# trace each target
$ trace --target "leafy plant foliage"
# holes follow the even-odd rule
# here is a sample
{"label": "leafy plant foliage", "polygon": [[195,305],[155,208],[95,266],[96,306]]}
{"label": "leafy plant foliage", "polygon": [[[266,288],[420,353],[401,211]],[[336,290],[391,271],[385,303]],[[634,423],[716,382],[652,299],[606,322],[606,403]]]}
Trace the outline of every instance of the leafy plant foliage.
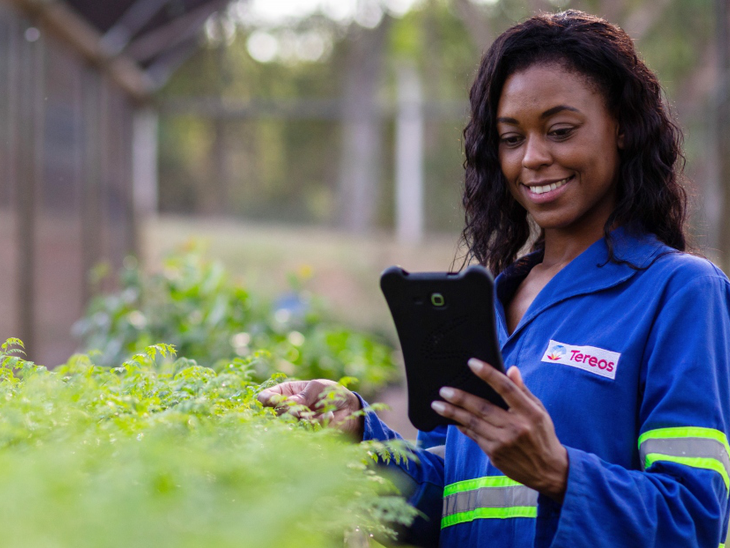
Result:
{"label": "leafy plant foliage", "polygon": [[101,365],[112,365],[160,340],[174,345],[181,355],[219,370],[232,361],[251,356],[254,348],[266,349],[271,355],[268,359],[255,361],[250,375],[259,382],[278,371],[304,379],[325,378],[337,380],[348,378],[367,396],[397,376],[391,348],[373,336],[348,329],[327,319],[321,304],[307,294],[296,279],[292,279],[292,291],[274,303],[262,301],[240,284],[234,282],[221,263],[206,260],[199,250],[168,257],[161,272],[147,275],[132,261],[119,273],[122,289],[114,294],[98,296],[92,301],[85,317],[76,324],[75,331],[82,338],[84,350],[98,349],[101,354],[94,360]]}
{"label": "leafy plant foliage", "polygon": [[7,502],[0,516],[3,546],[14,547],[196,547],[342,547],[345,532],[361,527],[373,533],[388,534],[386,523],[409,522],[414,512],[400,497],[380,496],[390,485],[366,465],[376,457],[392,457],[392,448],[379,445],[354,444],[329,427],[277,415],[255,399],[259,391],[284,377],[280,374],[260,385],[251,379],[271,357],[256,354],[213,370],[183,358],[173,360],[174,348],[159,343],[112,368],[95,365],[97,356],[76,355],[52,371],[22,359],[22,342],[10,338],[0,350],[0,488]]}

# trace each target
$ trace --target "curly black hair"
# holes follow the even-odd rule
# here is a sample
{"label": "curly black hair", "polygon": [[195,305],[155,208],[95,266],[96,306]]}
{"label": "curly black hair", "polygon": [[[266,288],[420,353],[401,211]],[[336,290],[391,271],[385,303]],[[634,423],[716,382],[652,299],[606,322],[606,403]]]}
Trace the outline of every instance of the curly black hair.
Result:
{"label": "curly black hair", "polygon": [[[619,151],[620,163],[616,205],[603,228],[611,260],[615,260],[609,231],[616,226],[653,233],[670,247],[684,252],[686,245],[684,228],[688,200],[682,184],[683,156],[681,131],[662,102],[662,89],[656,76],[638,56],[632,40],[626,32],[603,19],[575,10],[560,13],[540,14],[512,27],[499,36],[484,55],[470,93],[471,117],[464,131],[465,177],[463,200],[466,224],[462,234],[462,242],[467,249],[464,263],[475,260],[497,274],[510,265],[535,233],[526,211],[510,194],[498,160],[497,109],[503,86],[508,77],[537,63],[556,63],[568,70],[582,75],[601,92],[624,137],[624,148]],[[539,250],[544,246],[543,235],[537,234],[532,250]]]}

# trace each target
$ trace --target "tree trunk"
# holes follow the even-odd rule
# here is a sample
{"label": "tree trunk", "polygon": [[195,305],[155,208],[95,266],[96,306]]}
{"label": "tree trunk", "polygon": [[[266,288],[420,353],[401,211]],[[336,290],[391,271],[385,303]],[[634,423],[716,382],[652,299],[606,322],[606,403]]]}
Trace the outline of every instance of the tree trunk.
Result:
{"label": "tree trunk", "polygon": [[379,26],[372,30],[358,29],[349,46],[345,69],[342,108],[342,145],[338,202],[339,206],[339,224],[350,232],[363,233],[368,231],[374,226],[378,203],[381,156],[382,124],[377,97],[382,77],[386,42],[390,18],[385,17]]}
{"label": "tree trunk", "polygon": [[[229,202],[231,175],[229,167],[228,132],[228,120],[219,112],[212,118],[212,136],[210,152],[210,166],[211,180],[200,179],[196,197],[198,214],[212,216],[231,213]],[[219,77],[216,84],[216,93],[220,106],[223,106],[226,90],[231,79],[226,40],[222,38],[214,52],[214,60]],[[220,36],[224,36],[221,19],[218,19],[216,23],[219,27],[218,32]]]}
{"label": "tree trunk", "polygon": [[424,231],[424,195],[423,142],[424,138],[423,95],[420,76],[414,63],[404,62],[398,68],[398,109],[396,120],[396,233],[400,242],[408,244],[416,244],[422,240]]}
{"label": "tree trunk", "polygon": [[726,272],[730,271],[730,11],[725,0],[715,0],[716,9],[718,56],[717,117],[717,133],[716,140],[718,148],[719,170],[719,178],[723,196],[720,233],[720,257],[721,265]]}

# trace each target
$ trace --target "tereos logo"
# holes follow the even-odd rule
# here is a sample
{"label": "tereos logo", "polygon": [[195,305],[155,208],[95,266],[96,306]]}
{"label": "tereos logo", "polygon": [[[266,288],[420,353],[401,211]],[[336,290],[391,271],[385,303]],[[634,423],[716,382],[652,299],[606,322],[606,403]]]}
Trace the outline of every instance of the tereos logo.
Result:
{"label": "tereos logo", "polygon": [[589,345],[578,346],[560,342],[554,340],[550,340],[542,357],[541,362],[566,365],[584,370],[613,380],[616,375],[616,371],[621,355],[620,353]]}
{"label": "tereos logo", "polygon": [[567,351],[564,345],[557,344],[550,348],[547,354],[547,358],[554,361],[557,361],[566,356]]}

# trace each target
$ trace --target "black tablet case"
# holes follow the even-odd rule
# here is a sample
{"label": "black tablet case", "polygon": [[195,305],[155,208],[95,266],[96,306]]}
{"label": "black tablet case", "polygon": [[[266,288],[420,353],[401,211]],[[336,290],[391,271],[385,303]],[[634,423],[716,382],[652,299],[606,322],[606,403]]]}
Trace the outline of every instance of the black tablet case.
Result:
{"label": "black tablet case", "polygon": [[444,386],[459,388],[506,408],[504,401],[487,384],[472,373],[467,364],[468,358],[477,357],[504,372],[504,368],[497,338],[494,311],[494,285],[492,277],[484,267],[473,265],[458,273],[409,273],[396,265],[382,272],[380,284],[394,320],[404,357],[408,390],[408,416],[413,425],[421,431],[432,431],[436,426],[455,423],[435,413],[430,406],[433,400],[442,400],[437,392]]}

